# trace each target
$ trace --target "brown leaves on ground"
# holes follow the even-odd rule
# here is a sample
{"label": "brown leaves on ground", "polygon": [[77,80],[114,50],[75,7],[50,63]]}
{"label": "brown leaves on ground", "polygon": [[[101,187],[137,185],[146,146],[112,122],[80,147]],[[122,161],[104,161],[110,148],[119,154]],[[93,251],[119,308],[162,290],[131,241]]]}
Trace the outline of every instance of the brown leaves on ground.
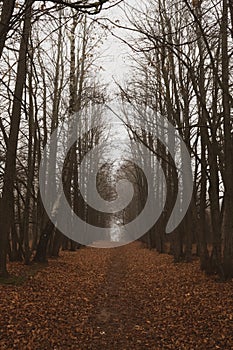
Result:
{"label": "brown leaves on ground", "polygon": [[144,249],[139,242],[124,247],[109,249],[84,248],[76,252],[63,252],[58,260],[50,260],[49,265],[33,275],[29,276],[22,286],[0,285],[0,349],[45,350],[89,349],[94,350],[170,349],[174,350],[211,349],[220,349],[229,350],[233,349],[233,304],[232,292],[233,282],[219,283],[205,276],[199,269],[198,261],[188,264],[173,264],[172,257]]}

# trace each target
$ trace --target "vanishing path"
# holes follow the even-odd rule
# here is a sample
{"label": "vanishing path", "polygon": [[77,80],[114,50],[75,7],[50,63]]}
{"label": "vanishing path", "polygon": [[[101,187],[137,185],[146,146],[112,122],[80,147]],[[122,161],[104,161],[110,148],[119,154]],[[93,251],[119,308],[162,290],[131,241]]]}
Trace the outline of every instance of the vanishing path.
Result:
{"label": "vanishing path", "polygon": [[173,264],[170,256],[162,255],[144,248],[138,242],[120,248],[104,249],[84,248],[74,253],[62,252],[59,260],[50,260],[49,265],[27,280],[22,286],[0,286],[0,349],[35,350],[82,350],[89,349],[98,350],[170,349],[174,350],[211,349],[220,349],[229,350],[233,349],[233,282],[217,283],[199,271],[198,261],[188,264]]}

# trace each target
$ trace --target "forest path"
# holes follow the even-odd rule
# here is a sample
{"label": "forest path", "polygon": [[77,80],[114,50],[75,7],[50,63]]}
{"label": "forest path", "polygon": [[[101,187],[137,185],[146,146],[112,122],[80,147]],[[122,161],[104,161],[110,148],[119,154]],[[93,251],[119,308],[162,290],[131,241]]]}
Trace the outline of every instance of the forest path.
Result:
{"label": "forest path", "polygon": [[198,261],[188,264],[173,264],[171,256],[159,254],[144,248],[138,241],[126,246],[110,249],[83,248],[76,252],[63,252],[58,260],[50,259],[49,265],[27,280],[22,286],[0,286],[0,349],[35,350],[83,350],[88,349],[95,350],[170,349],[174,350],[211,349],[220,349],[229,350],[233,349],[233,303],[232,292],[233,282],[217,283],[200,272]]}

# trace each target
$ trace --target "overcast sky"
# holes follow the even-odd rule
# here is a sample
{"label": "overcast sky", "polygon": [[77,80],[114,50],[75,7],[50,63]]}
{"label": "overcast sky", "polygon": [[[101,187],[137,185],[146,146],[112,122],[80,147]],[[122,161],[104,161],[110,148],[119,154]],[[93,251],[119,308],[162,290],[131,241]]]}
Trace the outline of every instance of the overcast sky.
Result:
{"label": "overcast sky", "polygon": [[[110,89],[114,89],[114,79],[121,83],[127,78],[129,71],[129,63],[128,56],[130,52],[129,47],[120,40],[115,37],[109,32],[107,39],[104,42],[102,48],[102,58],[101,58],[103,70],[101,71],[101,75],[106,82],[110,84]],[[110,18],[112,22],[118,23],[122,25],[126,25],[127,21],[126,17],[123,10],[125,6],[124,3],[130,2],[130,4],[134,3],[136,4],[135,0],[126,0],[121,4],[102,12],[100,17]],[[118,36],[126,39],[129,34],[128,31],[122,29],[114,28],[112,31]]]}

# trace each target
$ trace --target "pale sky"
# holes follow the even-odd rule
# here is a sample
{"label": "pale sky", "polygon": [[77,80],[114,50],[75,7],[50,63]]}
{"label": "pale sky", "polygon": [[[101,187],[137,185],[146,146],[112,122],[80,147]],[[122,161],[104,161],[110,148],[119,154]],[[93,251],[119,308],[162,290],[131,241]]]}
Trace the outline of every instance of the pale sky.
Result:
{"label": "pale sky", "polygon": [[[113,98],[115,93],[119,91],[114,81],[114,80],[123,85],[129,74],[130,67],[128,58],[130,51],[129,47],[120,40],[115,37],[108,31],[108,35],[101,47],[101,57],[98,61],[98,63],[102,68],[99,73],[101,76],[100,80],[108,84],[108,93]],[[105,118],[107,124],[111,125],[110,137],[112,146],[111,151],[108,155],[111,159],[118,158],[122,156],[126,156],[126,150],[128,142],[128,134],[123,124],[111,111],[106,108]],[[122,9],[123,7],[121,3],[121,6],[116,6],[101,13],[97,18],[109,18],[113,22],[123,25],[127,24],[127,20]],[[118,36],[126,39],[129,34],[126,30],[115,28],[111,30]],[[115,112],[120,114],[121,107],[115,97],[110,104],[110,106]],[[132,6],[132,2],[136,2],[136,0],[125,0],[125,3],[129,2]],[[106,24],[111,25],[109,22],[102,22]]]}
{"label": "pale sky", "polygon": [[[107,39],[104,42],[102,48],[102,57],[101,59],[103,70],[101,70],[101,75],[106,82],[110,84],[110,90],[114,88],[114,79],[121,83],[127,78],[129,71],[129,62],[128,57],[130,50],[128,46],[115,37],[109,32]],[[112,8],[102,12],[101,17],[109,18],[113,22],[115,22],[121,25],[129,24],[124,14],[123,9],[124,8],[123,3],[118,6]],[[118,36],[126,39],[129,34],[126,30],[115,28],[111,30]],[[134,0],[126,0],[123,2],[128,3],[132,4],[137,2]]]}

